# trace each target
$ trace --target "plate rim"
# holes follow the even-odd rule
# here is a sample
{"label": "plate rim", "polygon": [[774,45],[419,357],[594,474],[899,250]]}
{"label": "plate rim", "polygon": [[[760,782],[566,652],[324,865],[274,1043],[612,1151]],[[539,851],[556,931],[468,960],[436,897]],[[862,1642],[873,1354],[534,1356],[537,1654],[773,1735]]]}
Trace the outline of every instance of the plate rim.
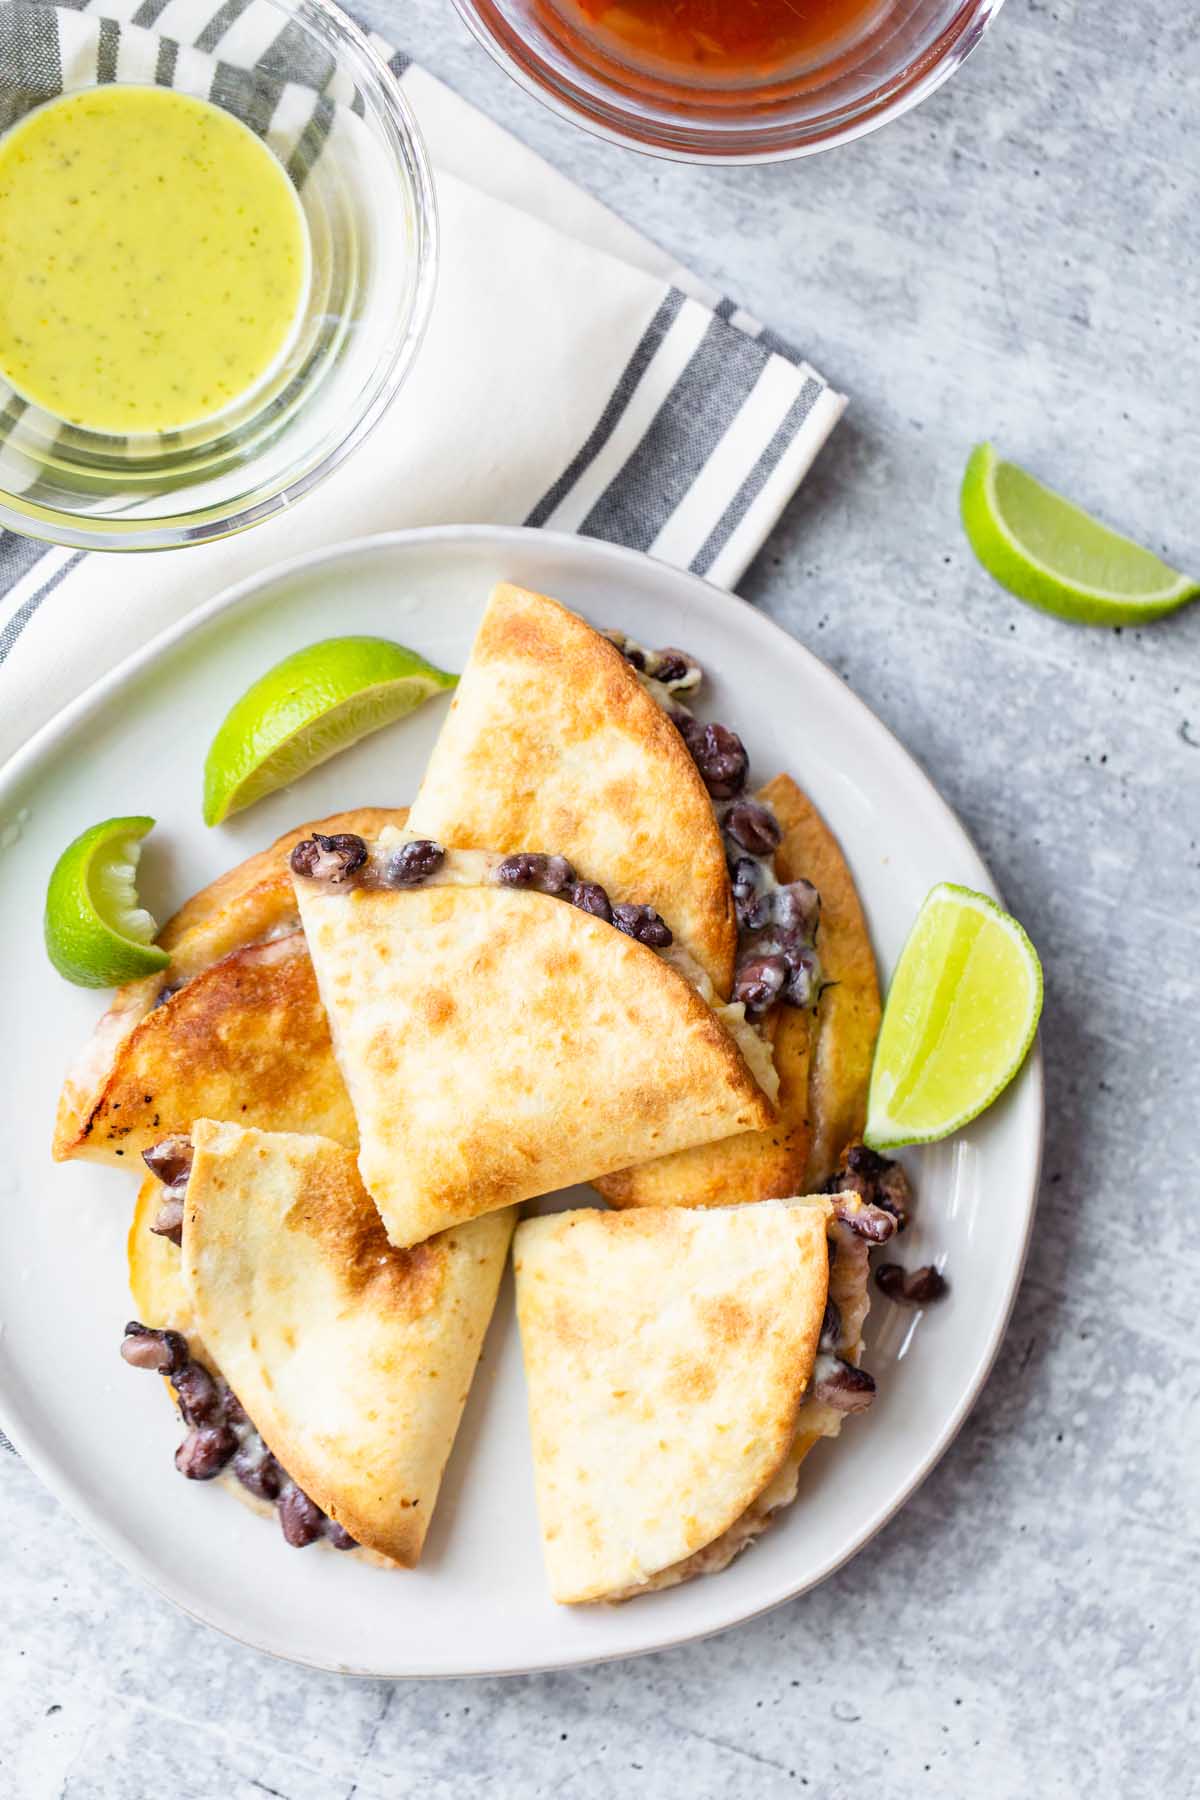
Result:
{"label": "plate rim", "polygon": [[[958,1402],[916,1469],[877,1509],[852,1542],[792,1586],[749,1610],[737,1601],[712,1622],[627,1649],[572,1652],[548,1661],[497,1667],[493,1661],[453,1671],[406,1669],[387,1673],[289,1653],[225,1621],[197,1611],[159,1581],[133,1541],[112,1527],[50,1451],[34,1448],[13,1412],[0,1374],[0,1425],[18,1453],[74,1520],[109,1552],[117,1563],[190,1618],[244,1646],[287,1663],[363,1680],[438,1680],[504,1677],[602,1665],[700,1642],[758,1618],[814,1589],[854,1558],[895,1517],[946,1454],[971,1413],[993,1369],[1006,1336],[1021,1285],[1037,1212],[1045,1130],[1044,1068],[1040,1031],[1028,1057],[1007,1091],[1032,1088],[1034,1131],[1022,1142],[1024,1227],[1001,1309]],[[368,534],[282,559],[231,584],[160,631],[91,684],[46,722],[0,766],[0,806],[57,746],[165,654],[221,616],[252,602],[259,590],[320,567],[413,544],[432,546],[548,544],[566,555],[640,568],[650,562],[662,579],[682,581],[739,608],[770,639],[783,639],[789,655],[801,655],[815,679],[828,685],[890,753],[898,755],[965,842],[993,896],[1003,897],[973,837],[917,758],[837,672],[783,626],[735,593],[627,546],[565,532],[520,526],[468,524],[418,527]]]}

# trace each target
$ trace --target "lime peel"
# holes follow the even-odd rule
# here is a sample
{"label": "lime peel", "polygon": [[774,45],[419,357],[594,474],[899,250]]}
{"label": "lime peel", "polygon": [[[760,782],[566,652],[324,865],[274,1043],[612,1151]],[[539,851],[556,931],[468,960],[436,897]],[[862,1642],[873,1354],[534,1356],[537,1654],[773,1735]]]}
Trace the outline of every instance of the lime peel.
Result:
{"label": "lime peel", "polygon": [[233,705],[212,741],[205,763],[204,819],[213,826],[287,785],[379,728],[403,718],[432,696],[452,689],[458,680],[406,647],[379,637],[353,636],[323,640],[299,650],[268,669]]}
{"label": "lime peel", "polygon": [[963,527],[977,559],[1000,584],[1022,600],[1056,616],[1081,623],[1109,626],[1146,623],[1168,614],[1200,595],[1200,582],[1170,567],[1153,553],[1111,529],[1013,463],[1000,459],[990,442],[976,445],[965,468],[960,497]]}
{"label": "lime peel", "polygon": [[957,884],[942,883],[930,891],[902,951],[889,991],[872,1070],[865,1142],[876,1151],[941,1139],[960,1129],[994,1102],[1020,1069],[1036,1034],[1043,998],[1043,978],[1038,954],[1020,923],[987,896]]}
{"label": "lime peel", "polygon": [[100,822],[79,835],[59,857],[48,883],[44,922],[46,950],[57,971],[74,984],[89,987],[111,987],[158,971],[169,965],[169,954],[151,942],[158,931],[154,918],[138,901],[135,878],[143,840],[155,823],[149,816],[124,816]]}

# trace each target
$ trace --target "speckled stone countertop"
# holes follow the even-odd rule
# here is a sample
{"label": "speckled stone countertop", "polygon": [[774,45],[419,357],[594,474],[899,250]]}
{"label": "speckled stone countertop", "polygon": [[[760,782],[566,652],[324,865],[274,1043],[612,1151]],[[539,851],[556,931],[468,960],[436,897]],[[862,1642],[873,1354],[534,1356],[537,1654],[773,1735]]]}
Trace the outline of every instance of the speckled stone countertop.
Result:
{"label": "speckled stone countertop", "polygon": [[1028,612],[975,568],[956,521],[956,486],[970,442],[984,436],[1183,566],[1200,567],[1200,215],[1194,110],[1200,67],[1194,12],[1172,0],[1010,0],[980,52],[926,107],[864,142],[806,164],[702,171],[641,160],[575,134],[513,88],[468,40],[446,1],[367,0],[372,22],[808,353],[852,406],[743,590],[835,666],[918,756],[972,833],[1045,958],[1048,1131],[1044,1192],[1028,1274],[998,1369],[954,1449],[908,1506],[856,1560],[816,1592],[724,1637],[631,1664],[500,1682],[385,1686],[305,1673],[235,1647],[143,1590],[89,1544],[16,1458],[0,1457],[0,1795],[5,1800],[470,1800],[784,1797],[1179,1797],[1196,1793],[1197,1600],[1195,1254],[1200,777],[1200,609],[1142,631],[1089,632]]}

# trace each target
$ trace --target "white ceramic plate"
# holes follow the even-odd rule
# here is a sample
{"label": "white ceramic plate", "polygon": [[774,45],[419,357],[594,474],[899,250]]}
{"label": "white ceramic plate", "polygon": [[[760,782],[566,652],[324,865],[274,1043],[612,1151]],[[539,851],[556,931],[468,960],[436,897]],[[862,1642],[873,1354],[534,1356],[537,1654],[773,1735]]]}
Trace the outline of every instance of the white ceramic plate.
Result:
{"label": "white ceramic plate", "polygon": [[1041,1141],[1042,1084],[1036,1055],[999,1106],[957,1138],[918,1157],[919,1222],[901,1245],[906,1263],[945,1258],[952,1296],[917,1320],[876,1298],[865,1361],[880,1383],[876,1406],[805,1460],[798,1502],[726,1573],[616,1608],[557,1609],[546,1596],[536,1523],[519,1350],[506,1283],[419,1570],[392,1574],[316,1548],[301,1554],[221,1488],[182,1482],[171,1464],[180,1429],[157,1384],[125,1368],[116,1351],[129,1306],[124,1251],[135,1173],[48,1162],[54,1102],[66,1061],[87,1035],[104,997],[68,987],[51,972],[40,942],[45,880],[59,851],[83,827],[115,813],[151,813],[160,822],[144,854],[142,892],[160,919],[197,888],[290,825],[349,805],[410,801],[441,720],[444,701],[378,735],[216,832],[200,823],[201,769],[209,738],[230,702],[283,653],[330,633],[370,631],[405,641],[449,669],[462,667],[490,585],[504,576],[556,595],[597,623],[624,627],[644,642],[686,645],[712,677],[705,710],[743,733],[758,777],[790,770],[835,827],[860,885],[883,972],[890,970],[925,893],[942,878],[990,889],[988,873],[958,823],[904,750],[835,675],[764,617],[699,580],[630,552],[582,539],[484,527],[410,531],[309,557],[238,587],[147,648],[48,726],[0,776],[0,927],[10,1028],[0,1146],[0,1399],[5,1430],[71,1512],[125,1564],[190,1613],[251,1645],[324,1668],[382,1676],[490,1674],[569,1665],[650,1650],[723,1628],[806,1590],[851,1556],[903,1502],[945,1449],[982,1386],[1006,1325],[1031,1224]]}

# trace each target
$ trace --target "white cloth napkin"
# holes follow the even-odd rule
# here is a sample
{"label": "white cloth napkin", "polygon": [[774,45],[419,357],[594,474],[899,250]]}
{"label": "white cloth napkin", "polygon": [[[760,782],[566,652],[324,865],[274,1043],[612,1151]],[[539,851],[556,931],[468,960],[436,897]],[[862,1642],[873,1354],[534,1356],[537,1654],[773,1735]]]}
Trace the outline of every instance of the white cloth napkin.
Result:
{"label": "white cloth napkin", "polygon": [[[364,447],[295,508],[224,543],[152,555],[78,554],[0,532],[0,760],[108,668],[223,586],[309,548],[395,527],[458,522],[530,523],[622,541],[730,587],[752,559],[836,421],[845,402],[803,359],[421,69],[375,36],[419,119],[435,164],[442,233],[440,276],[429,333],[407,385]],[[160,46],[178,39],[183,10],[168,0],[105,0],[79,11],[0,0],[0,127],[6,83],[49,95],[88,79],[149,80],[165,66]],[[226,0],[194,36],[189,68],[204,54],[217,69],[244,68],[311,86],[314,106],[325,77],[291,65],[291,41],[271,0]]]}

